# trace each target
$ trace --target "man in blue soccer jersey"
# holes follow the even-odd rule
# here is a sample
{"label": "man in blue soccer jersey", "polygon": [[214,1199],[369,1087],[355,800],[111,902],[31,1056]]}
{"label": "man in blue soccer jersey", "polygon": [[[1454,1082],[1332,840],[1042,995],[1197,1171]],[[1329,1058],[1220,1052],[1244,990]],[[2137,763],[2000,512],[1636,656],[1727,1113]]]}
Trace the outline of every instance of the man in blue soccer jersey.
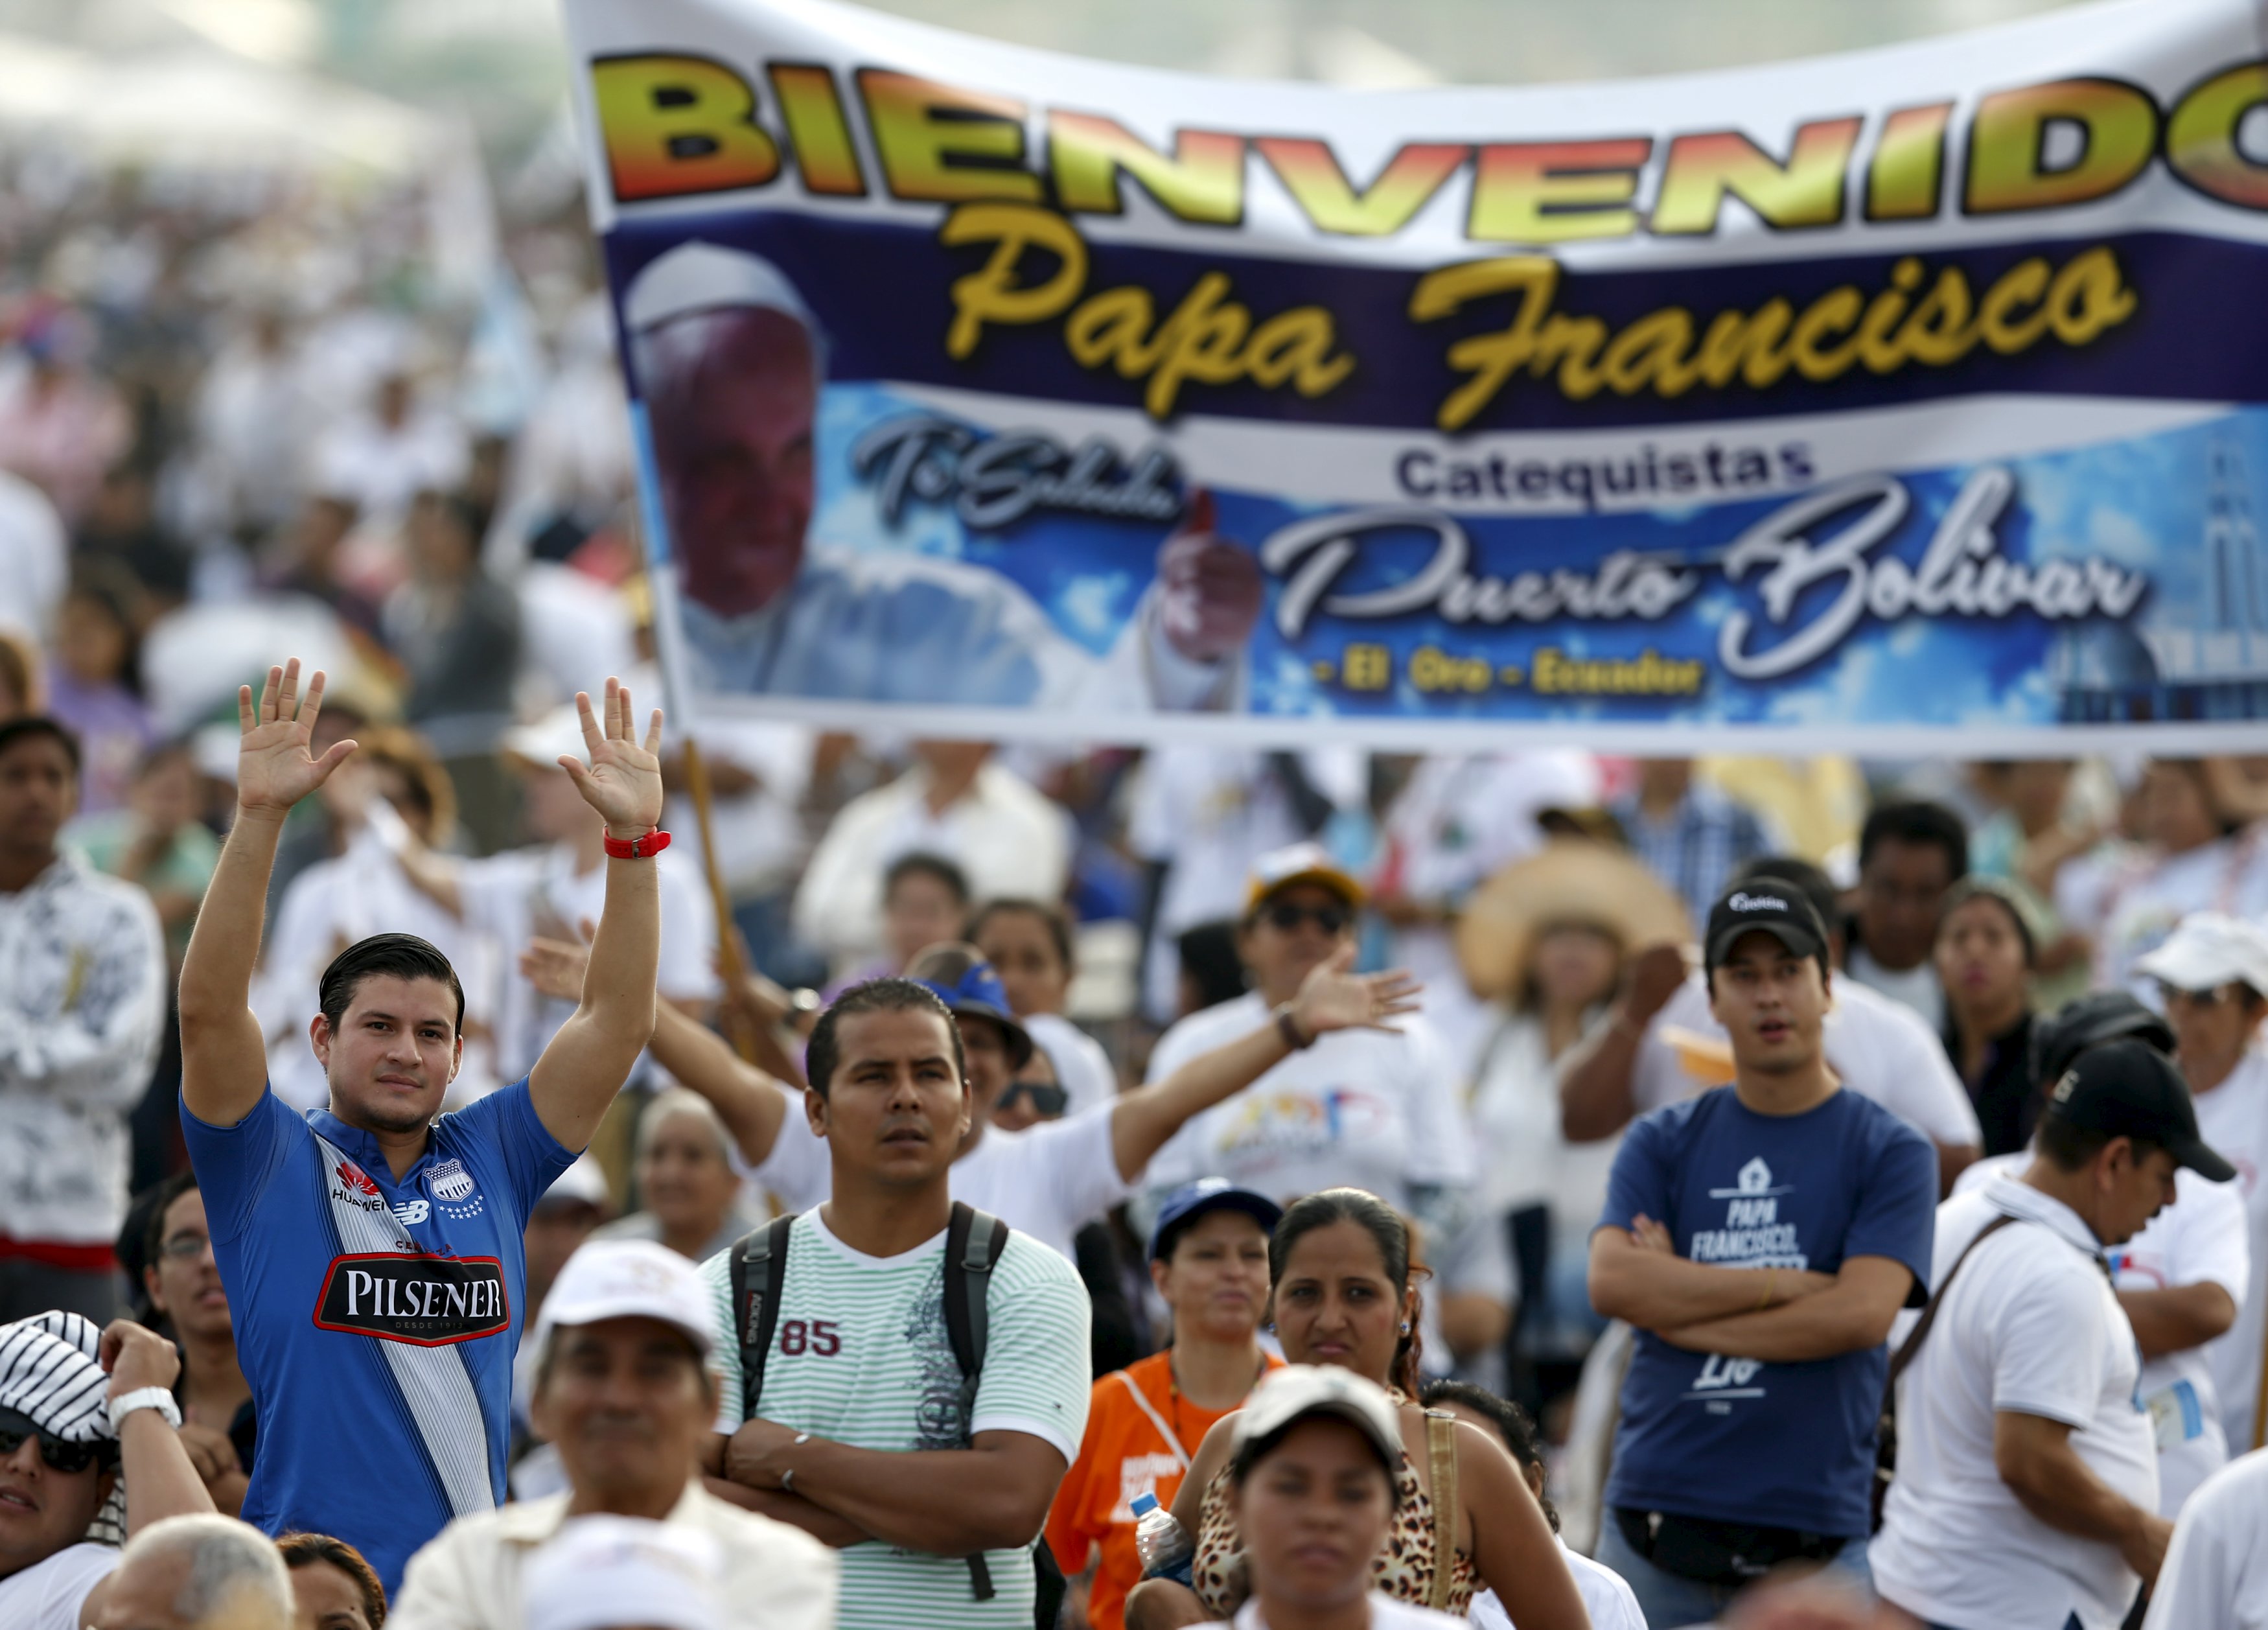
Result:
{"label": "man in blue soccer jersey", "polygon": [[608,682],[601,723],[586,696],[578,698],[590,762],[561,760],[608,830],[606,897],[579,1006],[524,1080],[446,1117],[438,1111],[461,1058],[462,991],[446,959],[414,935],[380,934],[344,949],[325,973],[309,1035],[329,1082],[330,1109],[296,1114],[269,1089],[261,1027],[247,1006],[269,874],[284,817],[355,749],[351,740],[311,755],[324,676],[314,673],[301,700],[298,662],[270,671],[257,703],[243,690],[237,816],[197,921],[181,976],[182,1122],[258,1413],[261,1452],[242,1512],[271,1535],[300,1529],[347,1538],[370,1559],[391,1593],[409,1556],[454,1518],[504,1500],[512,1363],[522,1327],[524,1224],[530,1208],[585,1144],[652,1033],[659,929],[653,855],[663,846],[659,712],[640,745],[627,690]]}

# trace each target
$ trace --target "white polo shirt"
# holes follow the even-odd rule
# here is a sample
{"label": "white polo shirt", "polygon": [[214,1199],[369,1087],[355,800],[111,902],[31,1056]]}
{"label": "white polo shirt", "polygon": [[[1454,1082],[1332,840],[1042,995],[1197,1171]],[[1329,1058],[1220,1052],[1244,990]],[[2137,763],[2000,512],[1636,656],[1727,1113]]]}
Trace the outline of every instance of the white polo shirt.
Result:
{"label": "white polo shirt", "polygon": [[2268,1630],[2268,1545],[2261,1543],[2268,1523],[2268,1451],[2254,1451],[2237,1459],[2200,1489],[2183,1515],[2155,1586],[2143,1630]]}
{"label": "white polo shirt", "polygon": [[1878,1594],[1911,1614],[1958,1630],[2059,1630],[2075,1615],[2083,1630],[2117,1630],[2140,1583],[2113,1545],[2065,1534],[2029,1514],[1999,1477],[1993,1453],[1996,1415],[2002,1412],[2038,1415],[2072,1427],[2072,1449],[2115,1493],[2149,1511],[2158,1507],[2157,1457],[2150,1424],[2138,1398],[2140,1361],[2132,1328],[2114,1295],[2101,1244],[2068,1206],[2006,1176],[1939,1207],[1933,1259],[1941,1275],[1997,1215],[2021,1220],[1981,1243],[1948,1288],[1934,1326],[1897,1385],[1898,1459],[1881,1528],[1868,1553]]}
{"label": "white polo shirt", "polygon": [[[2235,1184],[2216,1184],[2185,1168],[2176,1173],[2176,1202],[2153,1219],[2139,1235],[2110,1252],[2115,1287],[2120,1292],[2160,1290],[2203,1283],[2220,1284],[2241,1309],[2251,1272],[2242,1199]],[[2228,1460],[2228,1443],[2222,1427],[2223,1402],[2217,1391],[2208,1344],[2145,1358],[2139,1383],[2159,1453],[2160,1515],[2174,1519],[2197,1488]],[[1980,1190],[1997,1178],[2019,1176],[2034,1157],[2027,1151],[1981,1161],[1964,1169],[1954,1185],[1956,1197]]]}
{"label": "white polo shirt", "polygon": [[[1845,1086],[1885,1107],[1938,1145],[1981,1147],[1983,1136],[1972,1105],[1946,1053],[1942,1041],[1910,1009],[1845,975],[1832,982],[1833,1004],[1826,1018],[1822,1039],[1826,1061]],[[1649,1024],[1640,1042],[1631,1079],[1637,1115],[1643,1115],[1729,1080],[1729,1069],[1714,1080],[1698,1080],[1686,1071],[1663,1031],[1672,1026],[1710,1038],[1729,1048],[1729,1036],[1712,1014],[1704,976],[1692,974]]]}
{"label": "white polo shirt", "polygon": [[2235,1186],[2243,1196],[2251,1258],[2249,1288],[2239,1299],[2239,1317],[2231,1330],[2205,1348],[2220,1398],[2225,1430],[2232,1452],[2242,1454],[2255,1446],[2254,1416],[2264,1344],[2268,1339],[2268,1051],[2255,1044],[2219,1087],[2193,1095],[2201,1135],[2205,1143],[2237,1168]]}

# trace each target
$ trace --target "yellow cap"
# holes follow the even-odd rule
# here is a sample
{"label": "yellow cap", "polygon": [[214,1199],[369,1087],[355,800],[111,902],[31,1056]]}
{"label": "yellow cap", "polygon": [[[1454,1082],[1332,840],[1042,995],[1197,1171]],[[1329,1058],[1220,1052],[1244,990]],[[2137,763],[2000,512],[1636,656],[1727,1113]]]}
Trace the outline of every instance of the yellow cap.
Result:
{"label": "yellow cap", "polygon": [[1317,843],[1303,842],[1270,852],[1256,859],[1248,877],[1245,910],[1248,916],[1270,896],[1295,883],[1313,883],[1338,895],[1350,908],[1359,908],[1367,898],[1363,886]]}

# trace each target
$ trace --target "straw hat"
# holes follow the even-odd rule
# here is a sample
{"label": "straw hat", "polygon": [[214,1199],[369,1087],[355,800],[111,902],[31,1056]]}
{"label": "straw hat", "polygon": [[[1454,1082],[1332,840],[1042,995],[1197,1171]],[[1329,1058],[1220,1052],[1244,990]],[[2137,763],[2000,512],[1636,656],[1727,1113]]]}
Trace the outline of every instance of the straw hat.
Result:
{"label": "straw hat", "polygon": [[1616,937],[1626,954],[1658,943],[1684,944],[1694,937],[1690,919],[1680,898],[1628,852],[1598,841],[1570,837],[1550,841],[1540,851],[1497,872],[1470,896],[1455,926],[1455,949],[1473,992],[1485,999],[1513,997],[1536,938],[1550,926],[1571,923],[1595,925]]}

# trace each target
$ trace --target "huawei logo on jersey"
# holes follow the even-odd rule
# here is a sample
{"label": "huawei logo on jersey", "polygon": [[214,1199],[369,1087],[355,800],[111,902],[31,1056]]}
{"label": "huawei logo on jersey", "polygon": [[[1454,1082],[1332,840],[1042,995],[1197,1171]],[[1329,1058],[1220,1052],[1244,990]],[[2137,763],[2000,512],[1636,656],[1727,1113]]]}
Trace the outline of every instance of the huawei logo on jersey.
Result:
{"label": "huawei logo on jersey", "polygon": [[357,1165],[350,1160],[342,1159],[335,1169],[337,1176],[345,1186],[370,1197],[377,1197],[379,1191],[375,1183]]}
{"label": "huawei logo on jersey", "polygon": [[313,1321],[319,1328],[427,1346],[452,1344],[505,1331],[511,1325],[511,1313],[499,1258],[363,1253],[334,1258],[320,1292]]}

